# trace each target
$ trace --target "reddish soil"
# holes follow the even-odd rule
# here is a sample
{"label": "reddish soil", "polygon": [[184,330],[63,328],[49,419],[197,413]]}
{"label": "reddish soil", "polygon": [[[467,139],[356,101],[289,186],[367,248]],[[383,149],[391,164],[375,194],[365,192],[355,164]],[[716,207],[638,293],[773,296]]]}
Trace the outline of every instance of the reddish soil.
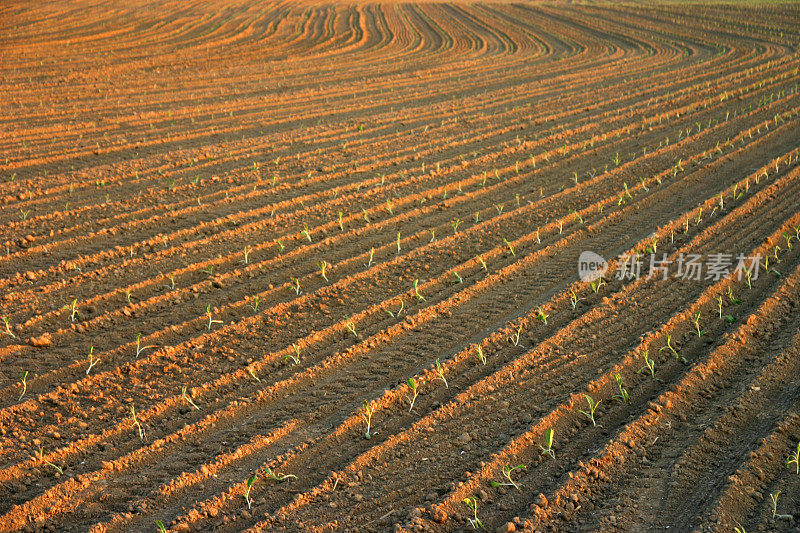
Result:
{"label": "reddish soil", "polygon": [[[599,5],[484,3],[335,3],[198,0],[10,2],[0,5],[0,318],[0,397],[0,531],[178,531],[660,531],[800,531],[800,476],[790,456],[800,445],[800,45],[799,5]],[[759,276],[676,277],[682,255],[761,254]],[[618,279],[621,254],[653,252],[672,261],[668,276]],[[591,285],[578,279],[578,256],[587,249],[611,260],[604,284]],[[591,421],[586,395],[599,403]],[[552,429],[552,454],[542,452]]]}

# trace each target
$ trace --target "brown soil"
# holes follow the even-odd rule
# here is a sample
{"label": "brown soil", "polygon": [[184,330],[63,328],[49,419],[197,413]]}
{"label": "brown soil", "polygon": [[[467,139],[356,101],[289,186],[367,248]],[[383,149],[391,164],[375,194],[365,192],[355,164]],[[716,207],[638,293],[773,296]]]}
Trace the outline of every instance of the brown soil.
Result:
{"label": "brown soil", "polygon": [[[159,522],[171,531],[466,531],[479,527],[465,499],[476,502],[478,519],[487,531],[800,531],[800,477],[788,459],[800,440],[800,63],[797,5],[644,6],[488,3],[328,3],[197,0],[12,2],[0,5],[0,88],[0,318],[0,417],[0,531],[155,531]],[[681,255],[723,253],[767,256],[757,277],[617,279],[620,255],[650,252],[671,260],[674,275]],[[577,258],[587,249],[611,260],[605,284],[595,287],[578,279]],[[587,414],[587,395],[598,402],[594,424]],[[548,429],[553,431],[553,455],[542,453]],[[365,438],[365,405],[371,407],[370,438]],[[502,469],[519,465],[508,484]]]}

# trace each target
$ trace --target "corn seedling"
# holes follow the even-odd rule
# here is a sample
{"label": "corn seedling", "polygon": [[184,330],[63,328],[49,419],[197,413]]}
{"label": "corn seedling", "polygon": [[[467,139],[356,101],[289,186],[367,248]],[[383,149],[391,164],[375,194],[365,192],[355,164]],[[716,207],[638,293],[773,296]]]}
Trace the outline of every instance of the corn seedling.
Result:
{"label": "corn seedling", "polygon": [[484,270],[488,272],[488,269],[486,264],[482,256],[476,256],[476,258],[481,265]]}
{"label": "corn seedling", "polygon": [[459,225],[460,225],[461,221],[460,219],[456,219],[450,222],[455,235],[457,233]]}
{"label": "corn seedling", "polygon": [[658,350],[660,352],[666,349],[670,350],[677,360],[681,361],[684,364],[688,362],[685,357],[681,356],[675,349],[671,344],[671,335],[667,333],[667,344]]}
{"label": "corn seedling", "polygon": [[73,323],[78,313],[77,310],[77,299],[74,299],[71,303],[64,306],[63,309],[66,309],[70,311],[70,319]]}
{"label": "corn seedling", "polygon": [[418,395],[418,389],[417,384],[414,378],[407,378],[406,383],[411,390],[412,396],[407,398],[410,404],[409,411],[410,412],[412,411],[416,399]]}
{"label": "corn seedling", "polygon": [[293,290],[294,290],[296,295],[299,295],[301,291],[300,290],[300,283],[299,279],[294,277],[290,277],[291,282],[287,283],[287,287],[288,286]]}
{"label": "corn seedling", "polygon": [[618,387],[620,393],[611,397],[623,403],[629,403],[629,394],[624,386],[621,374],[617,373],[613,375]]}
{"label": "corn seedling", "polygon": [[210,267],[202,268],[201,267],[200,272],[202,272],[206,274],[210,277],[213,275],[213,266],[208,266]]}
{"label": "corn seedling", "polygon": [[368,263],[364,265],[365,267],[370,268],[374,263],[373,258],[374,260],[374,254],[375,250],[373,246],[369,252],[369,256]]}
{"label": "corn seedling", "polygon": [[257,312],[258,310],[260,300],[259,296],[255,295],[252,298],[252,302],[250,305],[254,312]]}
{"label": "corn seedling", "polygon": [[486,365],[487,361],[481,345],[476,345],[476,350],[479,360],[483,363],[481,364]]}
{"label": "corn seedling", "polygon": [[510,242],[506,239],[504,238],[503,240],[513,257],[514,256],[515,258],[515,251],[513,247]]}
{"label": "corn seedling", "polygon": [[158,533],[166,533],[166,528],[164,524],[161,520],[156,520],[155,523],[158,529]]}
{"label": "corn seedling", "polygon": [[63,475],[63,469],[60,467],[48,461],[44,458],[43,447],[39,447],[39,459],[46,465],[50,466],[56,470],[59,474]]}
{"label": "corn seedling", "polygon": [[770,498],[772,506],[772,518],[775,519],[777,512],[777,506],[778,498],[781,492],[779,489],[778,491],[772,494],[770,494]]}
{"label": "corn seedling", "polygon": [[591,282],[590,281],[590,285],[594,293],[597,294],[602,286],[606,284],[605,280],[602,278],[598,278],[598,279]]}
{"label": "corn seedling", "polygon": [[732,287],[729,287],[727,293],[729,300],[733,303],[737,305],[741,305],[741,300],[737,298],[733,295]]}
{"label": "corn seedling", "polygon": [[734,533],[747,533],[745,527],[740,524],[737,521],[737,526],[734,527]]}
{"label": "corn seedling", "polygon": [[460,274],[454,270],[451,272],[458,282],[459,283],[463,283],[463,280]]}
{"label": "corn seedling", "polygon": [[194,409],[199,410],[201,409],[195,404],[195,403],[192,399],[187,392],[187,386],[184,385],[182,388],[181,395],[183,399],[187,401]]}
{"label": "corn seedling", "polygon": [[12,331],[10,325],[10,318],[8,317],[3,317],[3,320],[5,328],[5,333],[9,335],[13,338],[16,338],[16,336]]}
{"label": "corn seedling", "polygon": [[420,293],[418,288],[419,280],[420,279],[415,279],[413,286],[414,290],[414,294],[417,299],[421,301],[425,301],[425,299]]}
{"label": "corn seedling", "polygon": [[19,401],[21,400],[27,391],[27,378],[29,374],[29,373],[26,369],[23,373],[23,375],[21,381],[22,390],[18,400]]}
{"label": "corn seedling", "polygon": [[340,228],[340,231],[343,231],[343,213],[340,209],[338,212],[338,224]]}
{"label": "corn seedling", "polygon": [[551,427],[550,429],[546,430],[544,435],[545,439],[545,444],[543,445],[540,444],[539,446],[542,451],[542,454],[550,455],[555,460],[555,454],[553,449],[554,431]]}
{"label": "corn seedling", "polygon": [[278,253],[279,255],[284,251],[285,247],[281,240],[277,240],[276,243],[276,244],[278,248]]}
{"label": "corn seedling", "polygon": [[358,339],[358,335],[356,331],[355,326],[354,324],[349,316],[347,316],[346,319],[346,329],[351,333]]}
{"label": "corn seedling", "polygon": [[86,371],[86,375],[88,375],[94,366],[100,362],[100,359],[95,359],[93,355],[93,345],[88,352],[88,357],[89,365]]}
{"label": "corn seedling", "polygon": [[302,235],[309,241],[307,242],[312,242],[309,229],[307,225],[304,225],[304,229],[301,231],[301,235]]}
{"label": "corn seedling", "polygon": [[484,527],[477,515],[477,510],[478,506],[476,498],[471,497],[467,497],[462,501],[473,511],[473,518],[468,519],[471,526],[475,529],[479,528],[483,529]]}
{"label": "corn seedling", "polygon": [[439,359],[437,359],[435,363],[436,371],[439,377],[443,382],[445,384],[446,388],[450,388],[445,377],[443,368],[440,363]]}
{"label": "corn seedling", "polygon": [[520,325],[519,325],[510,339],[512,343],[515,347],[521,347],[520,342],[521,332],[524,326]]}
{"label": "corn seedling", "polygon": [[131,419],[133,426],[137,428],[139,437],[142,442],[146,441],[146,436],[144,428],[139,422],[136,413],[135,408],[132,404],[130,408],[131,415]]}
{"label": "corn seedling", "polygon": [[705,330],[702,330],[699,323],[701,314],[699,310],[693,318],[692,321],[695,327],[695,329],[699,337],[707,333]]}
{"label": "corn seedling", "polygon": [[800,442],[798,442],[797,449],[793,452],[788,455],[786,462],[787,468],[790,468],[793,463],[795,467],[796,474],[800,474]]}
{"label": "corn seedling", "polygon": [[653,376],[654,378],[655,364],[654,360],[649,357],[649,350],[645,350],[642,354],[643,359],[645,364],[646,365],[636,372],[641,374],[646,368],[652,378]]}
{"label": "corn seedling", "polygon": [[370,403],[365,400],[362,405],[363,411],[361,415],[366,425],[366,429],[364,435],[365,439],[369,439],[373,436],[370,432],[371,424],[371,418],[374,412],[374,407]]}
{"label": "corn seedling", "polygon": [[596,401],[587,394],[584,394],[588,404],[588,411],[579,410],[580,413],[584,415],[591,420],[593,426],[596,426],[595,416],[595,412],[598,406],[602,400]]}
{"label": "corn seedling", "polygon": [[574,290],[570,290],[570,302],[573,310],[575,310],[578,302],[580,300]]}
{"label": "corn seedling", "polygon": [[547,319],[549,316],[544,311],[541,306],[538,306],[536,312],[536,318],[540,320],[545,324],[543,325],[547,325]]}
{"label": "corn seedling", "polygon": [[212,311],[209,303],[206,307],[206,315],[208,319],[207,328],[209,330],[211,330],[213,324],[216,323],[220,323],[220,325],[223,321],[221,320],[213,319],[212,315]]}
{"label": "corn seedling", "polygon": [[253,379],[257,382],[259,383],[261,382],[260,378],[256,375],[254,370],[252,366],[248,366],[248,372]]}
{"label": "corn seedling", "polygon": [[284,356],[284,361],[288,361],[291,360],[295,366],[296,365],[299,364],[300,358],[300,351],[298,347],[294,344],[291,345],[294,353],[291,353]]}
{"label": "corn seedling", "polygon": [[144,350],[149,349],[153,349],[157,347],[153,345],[143,346],[142,346],[141,342],[142,334],[138,332],[136,340],[136,357],[138,357]]}
{"label": "corn seedling", "polygon": [[265,467],[265,475],[266,477],[275,481],[282,482],[288,481],[290,479],[297,479],[297,476],[292,474],[286,474],[274,472],[270,467]]}
{"label": "corn seedling", "polygon": [[245,484],[244,497],[247,503],[248,509],[250,509],[252,504],[252,500],[250,496],[251,491],[256,479],[256,473],[255,473],[247,479]]}
{"label": "corn seedling", "polygon": [[400,298],[399,297],[400,303],[400,307],[398,311],[394,312],[388,309],[384,311],[391,316],[393,318],[395,318],[399,316],[404,310],[404,301]]}
{"label": "corn seedling", "polygon": [[330,264],[323,260],[324,261],[318,262],[317,261],[317,265],[319,269],[321,277],[327,282],[329,281],[326,274],[327,270],[330,265]]}
{"label": "corn seedling", "polygon": [[490,485],[493,487],[512,486],[519,491],[519,487],[516,482],[512,479],[511,474],[516,470],[526,469],[525,464],[521,464],[513,467],[509,465],[503,465],[502,470],[502,474],[508,480],[505,482],[500,482],[490,481]]}
{"label": "corn seedling", "polygon": [[243,249],[243,260],[242,260],[245,265],[249,264],[249,255],[251,250],[250,246],[245,246]]}

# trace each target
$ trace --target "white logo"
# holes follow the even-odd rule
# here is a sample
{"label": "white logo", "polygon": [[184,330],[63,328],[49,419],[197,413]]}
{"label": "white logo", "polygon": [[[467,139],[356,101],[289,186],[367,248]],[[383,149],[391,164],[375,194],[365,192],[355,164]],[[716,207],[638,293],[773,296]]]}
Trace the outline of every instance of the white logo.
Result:
{"label": "white logo", "polygon": [[591,251],[585,251],[581,253],[578,262],[578,270],[580,279],[585,282],[592,282],[602,277],[606,272],[608,268],[608,263],[603,257]]}

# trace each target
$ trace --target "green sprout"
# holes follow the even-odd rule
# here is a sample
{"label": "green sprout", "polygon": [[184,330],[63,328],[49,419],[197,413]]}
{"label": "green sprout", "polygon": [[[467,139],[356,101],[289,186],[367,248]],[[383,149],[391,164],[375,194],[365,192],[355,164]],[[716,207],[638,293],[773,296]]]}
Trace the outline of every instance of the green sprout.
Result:
{"label": "green sprout", "polygon": [[473,518],[469,518],[469,522],[471,526],[475,529],[481,528],[482,529],[484,528],[483,524],[477,516],[477,511],[478,505],[476,499],[472,497],[467,497],[462,501],[473,511]]}
{"label": "green sprout", "polygon": [[309,241],[307,242],[312,242],[312,240],[309,229],[307,225],[304,225],[304,229],[301,231],[301,235],[302,235]]}
{"label": "green sprout", "polygon": [[793,463],[795,467],[796,474],[800,474],[800,442],[798,442],[797,449],[793,452],[788,455],[786,462],[787,468],[790,468]]}
{"label": "green sprout", "polygon": [[539,446],[542,451],[542,454],[550,455],[555,460],[555,454],[553,448],[554,432],[555,431],[551,428],[545,431],[545,444],[543,445],[540,444]]}
{"label": "green sprout", "polygon": [[253,475],[249,477],[246,481],[245,486],[244,497],[247,503],[248,509],[250,509],[252,504],[252,500],[250,496],[250,493],[255,482],[257,475],[255,472]]}
{"label": "green sprout", "polygon": [[602,278],[598,278],[598,279],[591,282],[590,281],[590,285],[594,293],[597,294],[602,286],[606,284],[605,280]]}
{"label": "green sprout", "polygon": [[692,321],[695,326],[696,331],[699,337],[707,333],[705,330],[702,330],[699,323],[701,315],[700,311],[699,310],[693,318]]}
{"label": "green sprout", "polygon": [[507,482],[500,482],[490,481],[490,485],[493,487],[508,486],[513,486],[515,489],[520,490],[516,482],[512,479],[511,474],[516,470],[526,469],[526,465],[522,464],[512,467],[509,465],[503,465],[502,470],[503,475],[507,480]]}
{"label": "green sprout", "polygon": [[410,413],[413,409],[414,404],[419,392],[416,381],[413,377],[406,379],[406,383],[411,390],[412,396],[407,398],[410,404],[409,411]]}
{"label": "green sprout", "polygon": [[614,378],[618,386],[619,394],[613,396],[612,398],[617,400],[623,403],[629,403],[629,394],[624,386],[622,378],[620,373],[614,374]]}
{"label": "green sprout", "polygon": [[659,352],[664,351],[662,350],[668,349],[672,352],[676,359],[680,361],[685,364],[688,363],[687,359],[679,354],[671,344],[671,335],[667,333],[667,343],[665,347],[660,348]]}
{"label": "green sprout", "polygon": [[5,333],[12,337],[12,338],[16,338],[16,336],[12,331],[10,325],[10,318],[6,316],[7,317],[3,317],[3,321],[5,326]]}
{"label": "green sprout", "polygon": [[206,313],[205,313],[208,319],[207,328],[209,330],[211,330],[213,324],[216,323],[223,323],[223,321],[221,320],[213,319],[212,317],[212,313],[211,306],[209,303],[206,307]]}
{"label": "green sprout", "polygon": [[481,345],[476,345],[476,351],[479,358],[483,365],[486,365],[487,361],[486,357],[484,353]]}
{"label": "green sprout", "polygon": [[444,383],[447,389],[449,386],[445,377],[443,368],[440,363],[439,359],[437,359],[435,363],[436,371],[439,377]]}
{"label": "green sprout", "polygon": [[89,365],[86,371],[86,375],[89,375],[90,372],[94,366],[100,362],[100,359],[95,359],[93,355],[93,345],[88,352],[88,357]]}
{"label": "green sprout", "polygon": [[158,533],[166,533],[166,528],[164,524],[161,520],[156,520],[155,523],[158,529]]}
{"label": "green sprout", "polygon": [[293,343],[291,346],[294,352],[284,356],[284,361],[292,360],[293,366],[299,364],[300,358],[300,351],[298,347]]}
{"label": "green sprout", "polygon": [[182,388],[181,395],[183,399],[187,401],[194,409],[199,410],[201,409],[195,404],[195,403],[192,399],[187,392],[187,386],[184,385]]}
{"label": "green sprout", "polygon": [[425,301],[425,298],[420,294],[418,286],[419,282],[419,279],[415,279],[414,284],[413,282],[414,293],[415,297],[421,301]]}
{"label": "green sprout", "polygon": [[636,372],[641,374],[646,368],[652,378],[653,376],[654,378],[655,364],[654,360],[649,357],[649,350],[643,350],[642,356],[644,360],[645,366]]}
{"label": "green sprout", "polygon": [[361,415],[366,425],[366,429],[364,435],[365,439],[371,439],[372,435],[370,432],[371,424],[371,418],[374,412],[374,406],[370,403],[365,400],[362,405],[363,411]]}
{"label": "green sprout", "polygon": [[508,248],[512,256],[516,256],[514,248],[508,240],[504,238],[503,240],[506,245]]}
{"label": "green sprout", "polygon": [[538,306],[536,312],[536,318],[540,320],[545,324],[543,325],[547,325],[547,318],[550,316],[546,314],[541,306]]}
{"label": "green sprout", "polygon": [[138,420],[135,409],[134,405],[131,405],[130,408],[131,415],[131,419],[133,426],[137,428],[139,437],[142,442],[146,441],[146,436],[144,428]]}
{"label": "green sprout", "polygon": [[299,295],[301,291],[300,290],[300,283],[299,279],[294,277],[290,277],[291,282],[286,284],[293,290],[294,290],[296,295]]}
{"label": "green sprout", "polygon": [[283,482],[292,479],[297,479],[297,476],[292,474],[286,474],[274,472],[270,467],[265,467],[265,474],[268,478],[279,482]]}
{"label": "green sprout", "polygon": [[47,465],[50,466],[56,470],[59,474],[63,475],[63,469],[49,461],[44,458],[43,447],[39,447],[39,457],[42,462]]}
{"label": "green sprout", "polygon": [[523,327],[522,325],[519,325],[510,339],[512,343],[515,347],[520,347],[520,340],[521,334]]}
{"label": "green sprout", "polygon": [[591,398],[588,394],[584,394],[588,404],[588,411],[579,410],[580,413],[584,415],[591,420],[593,426],[596,426],[595,416],[595,412],[598,406],[601,402],[601,400],[597,401]]}
{"label": "green sprout", "polygon": [[330,265],[327,261],[323,260],[323,261],[317,263],[318,269],[319,267],[321,277],[327,282],[329,281],[326,274],[327,270]]}
{"label": "green sprout", "polygon": [[354,324],[349,316],[346,316],[346,329],[351,333],[358,339],[358,335],[356,331],[355,324]]}
{"label": "green sprout", "polygon": [[73,323],[78,313],[77,310],[77,299],[75,299],[69,304],[64,306],[63,309],[66,309],[71,311],[70,318]]}
{"label": "green sprout", "polygon": [[29,374],[27,370],[23,372],[23,375],[21,380],[22,390],[18,400],[19,401],[21,400],[27,391],[27,378]]}

